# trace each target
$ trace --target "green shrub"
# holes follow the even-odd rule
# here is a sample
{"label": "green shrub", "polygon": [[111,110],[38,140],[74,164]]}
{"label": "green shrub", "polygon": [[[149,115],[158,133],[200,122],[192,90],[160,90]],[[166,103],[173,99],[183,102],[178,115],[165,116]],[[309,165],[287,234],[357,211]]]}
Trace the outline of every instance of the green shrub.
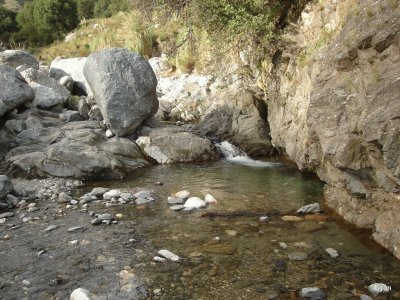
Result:
{"label": "green shrub", "polygon": [[0,6],[0,41],[7,42],[8,42],[9,39],[11,35],[11,33],[18,31],[18,25],[16,21],[16,15],[18,14],[2,6]]}
{"label": "green shrub", "polygon": [[84,19],[88,19],[93,17],[94,15],[94,7],[96,3],[96,1],[94,0],[77,0],[77,4],[78,16],[80,20]]}

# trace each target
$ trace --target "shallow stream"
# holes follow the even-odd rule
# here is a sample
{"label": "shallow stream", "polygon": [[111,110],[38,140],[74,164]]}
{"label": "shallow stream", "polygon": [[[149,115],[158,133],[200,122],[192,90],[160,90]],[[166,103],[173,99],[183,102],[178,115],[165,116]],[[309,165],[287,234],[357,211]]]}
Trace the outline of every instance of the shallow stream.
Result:
{"label": "shallow stream", "polygon": [[[274,162],[234,161],[222,160],[218,162],[195,165],[191,164],[158,166],[147,169],[136,178],[119,182],[99,182],[93,185],[127,190],[150,189],[156,201],[152,206],[119,206],[111,208],[115,213],[122,213],[125,220],[132,221],[136,231],[146,238],[156,254],[159,249],[167,249],[183,258],[181,262],[152,262],[150,257],[143,263],[134,266],[135,273],[146,279],[152,299],[297,299],[300,288],[316,286],[324,290],[329,299],[359,299],[359,294],[368,294],[367,286],[378,281],[391,286],[393,292],[378,299],[400,299],[400,264],[393,256],[379,247],[369,238],[367,233],[355,230],[335,220],[328,213],[314,220],[284,221],[281,216],[293,213],[303,205],[322,201],[322,183],[316,179],[305,175],[290,167]],[[207,194],[213,195],[219,202],[195,213],[170,211],[167,196],[181,190],[187,190],[194,196],[202,198]],[[334,247],[339,253],[339,258],[331,258],[325,249]],[[268,216],[268,221],[260,221],[260,216]],[[296,257],[303,256],[301,260],[292,260]]]}

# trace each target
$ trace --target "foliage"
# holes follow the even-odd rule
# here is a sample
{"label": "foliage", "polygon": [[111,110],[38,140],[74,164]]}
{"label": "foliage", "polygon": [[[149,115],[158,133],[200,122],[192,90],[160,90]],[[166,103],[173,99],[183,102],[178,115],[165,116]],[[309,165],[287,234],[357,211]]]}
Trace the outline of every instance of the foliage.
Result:
{"label": "foliage", "polygon": [[47,44],[52,42],[57,39],[61,38],[64,34],[73,29],[77,26],[78,22],[77,8],[75,0],[34,0],[31,2],[26,2],[21,12],[17,16],[17,21],[21,28],[21,29],[16,38],[32,42],[42,44]]}
{"label": "foliage", "polygon": [[7,42],[11,34],[12,33],[18,31],[18,25],[16,21],[16,15],[18,14],[2,6],[0,6],[0,41]]}
{"label": "foliage", "polygon": [[129,2],[126,0],[97,0],[94,6],[93,12],[94,16],[99,17],[110,17],[120,11],[128,11],[130,6],[129,7]]}
{"label": "foliage", "polygon": [[94,0],[77,0],[77,4],[78,16],[80,20],[84,19],[88,19],[93,17],[94,15],[94,8],[96,1]]}

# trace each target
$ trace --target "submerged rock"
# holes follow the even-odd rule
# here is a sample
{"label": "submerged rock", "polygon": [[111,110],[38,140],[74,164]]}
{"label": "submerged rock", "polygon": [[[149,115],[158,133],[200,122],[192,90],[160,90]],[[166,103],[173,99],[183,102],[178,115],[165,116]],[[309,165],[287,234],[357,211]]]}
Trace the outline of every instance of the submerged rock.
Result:
{"label": "submerged rock", "polygon": [[316,287],[307,287],[301,289],[299,295],[303,298],[308,298],[312,300],[320,300],[325,299],[326,295],[325,294],[320,288]]}
{"label": "submerged rock", "polygon": [[201,199],[197,197],[191,197],[185,202],[184,207],[187,208],[191,209],[194,208],[194,209],[203,208],[207,206],[207,204]]}
{"label": "submerged rock", "polygon": [[391,291],[391,287],[383,283],[373,283],[375,284],[371,284],[368,288],[369,292],[375,296],[379,295],[380,294],[386,294],[390,292]]}
{"label": "submerged rock", "polygon": [[314,204],[309,204],[302,207],[298,210],[297,209],[297,214],[317,213],[323,212],[322,211],[319,203],[312,203]]}
{"label": "submerged rock", "polygon": [[173,253],[168,250],[164,249],[158,251],[158,255],[159,255],[166,258],[166,259],[170,260],[174,262],[178,262],[182,259],[179,256]]}

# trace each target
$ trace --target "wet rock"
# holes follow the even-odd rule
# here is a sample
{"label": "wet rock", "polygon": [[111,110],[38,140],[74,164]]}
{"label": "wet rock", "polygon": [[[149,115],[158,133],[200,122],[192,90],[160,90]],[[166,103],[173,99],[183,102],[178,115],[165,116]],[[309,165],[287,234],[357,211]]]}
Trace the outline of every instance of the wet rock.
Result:
{"label": "wet rock", "polygon": [[233,230],[225,230],[225,233],[230,236],[235,236],[239,233],[237,231]]}
{"label": "wet rock", "polygon": [[318,213],[322,212],[321,208],[319,203],[315,203],[307,205],[306,205],[302,207],[298,210],[297,209],[297,214],[305,214],[314,213]]}
{"label": "wet rock", "polygon": [[340,255],[339,254],[338,251],[332,248],[326,248],[325,251],[331,256],[329,257],[336,258]]}
{"label": "wet rock", "polygon": [[146,190],[142,190],[144,191],[140,191],[134,194],[134,198],[135,196],[138,200],[139,198],[141,199],[145,199],[151,197],[151,192]]}
{"label": "wet rock", "polygon": [[5,128],[10,132],[14,134],[17,134],[26,129],[26,124],[24,120],[20,120],[12,119],[13,120],[8,120],[4,125]]}
{"label": "wet rock", "polygon": [[73,291],[70,296],[70,300],[95,300],[96,298],[91,295],[91,293],[87,290],[82,288],[78,288]]}
{"label": "wet rock", "polygon": [[282,272],[286,271],[287,267],[287,262],[283,260],[278,259],[274,259],[272,262],[273,265],[276,270]]}
{"label": "wet rock", "polygon": [[184,209],[185,208],[184,205],[174,205],[170,207],[170,210],[175,211],[180,211]]}
{"label": "wet rock", "polygon": [[119,190],[111,190],[103,194],[103,199],[108,200],[109,200],[113,198],[119,198],[122,192]]}
{"label": "wet rock", "polygon": [[61,203],[69,203],[73,198],[71,196],[64,192],[61,192],[58,197],[58,202]]}
{"label": "wet rock", "polygon": [[197,197],[191,197],[185,202],[184,206],[185,208],[194,209],[203,208],[207,206],[205,202],[201,199]]}
{"label": "wet rock", "polygon": [[0,64],[0,82],[2,83],[2,87],[0,90],[0,117],[1,117],[11,110],[24,104],[32,100],[35,96],[33,89],[29,86],[25,80],[19,72],[13,68],[9,66]]}
{"label": "wet rock", "polygon": [[169,196],[167,200],[168,204],[173,205],[178,205],[183,204],[185,203],[185,199],[183,198],[171,197]]}
{"label": "wet rock", "polygon": [[386,294],[390,292],[391,291],[391,287],[383,283],[373,283],[375,284],[371,284],[368,288],[369,292],[375,296],[379,295],[380,294]]}
{"label": "wet rock", "polygon": [[202,246],[204,247],[201,248],[203,252],[205,252],[213,254],[232,255],[236,252],[236,247],[232,245],[228,244],[217,243],[215,244],[207,244]]}
{"label": "wet rock", "polygon": [[49,225],[45,230],[44,228],[43,232],[49,232],[54,230],[58,228],[60,226],[54,225]]}
{"label": "wet rock", "polygon": [[308,257],[307,253],[303,252],[292,252],[288,254],[288,258],[291,260],[295,261],[299,261],[306,260]]}
{"label": "wet rock", "polygon": [[29,209],[28,207],[28,212],[31,212],[29,213],[34,212],[41,210],[37,207],[30,207]]}
{"label": "wet rock", "polygon": [[267,216],[261,216],[259,219],[260,222],[267,222],[269,219],[269,217]]}
{"label": "wet rock", "polygon": [[217,202],[217,201],[212,195],[208,194],[207,193],[204,199],[205,203],[208,204],[216,204]]}
{"label": "wet rock", "polygon": [[0,219],[5,218],[9,218],[14,216],[14,213],[12,212],[8,212],[0,214]]}
{"label": "wet rock", "polygon": [[148,299],[148,295],[146,291],[146,287],[140,278],[136,275],[132,273],[127,270],[124,270],[117,274],[119,279],[120,291],[115,297],[115,299],[134,299],[141,300]]}
{"label": "wet rock", "polygon": [[321,300],[326,298],[325,294],[322,290],[317,287],[305,287],[307,288],[302,288],[299,294],[301,298],[308,298],[314,300]]}
{"label": "wet rock", "polygon": [[113,215],[108,213],[103,213],[105,214],[100,214],[96,217],[99,219],[103,221],[105,220],[107,221],[111,221],[115,218],[114,217]]}
{"label": "wet rock", "polygon": [[153,198],[149,197],[150,198],[139,198],[135,200],[136,205],[140,206],[141,205],[145,205],[153,203],[155,200]]}
{"label": "wet rock", "polygon": [[153,259],[153,261],[158,262],[164,262],[167,260],[164,258],[159,256],[155,256]]}
{"label": "wet rock", "polygon": [[157,80],[155,75],[148,62],[142,57],[126,49],[116,48],[111,48],[92,53],[86,60],[83,70],[84,75],[94,95],[108,128],[117,136],[124,136],[134,134],[143,121],[156,113],[159,105],[156,93]]}
{"label": "wet rock", "polygon": [[174,262],[178,262],[182,259],[180,257],[173,253],[168,250],[164,249],[158,251],[158,255],[159,255],[166,258],[166,259],[170,260]]}
{"label": "wet rock", "polygon": [[180,191],[172,195],[174,197],[184,199],[188,199],[190,195],[190,192],[185,190],[181,190],[183,191]]}

